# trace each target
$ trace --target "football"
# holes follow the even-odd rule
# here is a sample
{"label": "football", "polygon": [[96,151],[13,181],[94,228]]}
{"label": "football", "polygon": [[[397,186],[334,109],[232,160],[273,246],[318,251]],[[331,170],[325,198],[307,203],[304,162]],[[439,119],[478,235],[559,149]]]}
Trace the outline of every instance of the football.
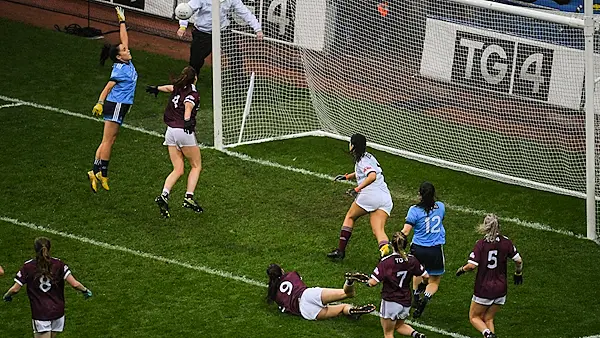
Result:
{"label": "football", "polygon": [[186,2],[182,3],[181,3],[176,7],[175,11],[175,15],[178,19],[182,20],[186,20],[188,19],[192,16],[193,12],[193,11],[190,5]]}

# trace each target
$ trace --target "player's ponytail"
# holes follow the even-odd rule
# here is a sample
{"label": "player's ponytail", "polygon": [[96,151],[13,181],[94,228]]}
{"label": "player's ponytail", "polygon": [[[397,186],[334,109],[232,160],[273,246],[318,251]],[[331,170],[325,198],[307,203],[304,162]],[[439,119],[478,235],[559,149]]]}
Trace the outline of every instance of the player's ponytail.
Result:
{"label": "player's ponytail", "polygon": [[483,223],[478,226],[477,229],[480,234],[484,235],[484,240],[488,242],[494,242],[500,234],[500,228],[497,216],[494,214],[487,214],[484,219]]}
{"label": "player's ponytail", "polygon": [[421,200],[417,205],[423,209],[427,215],[434,207],[436,198],[435,193],[435,189],[432,183],[428,182],[424,182],[420,185],[419,192]]}
{"label": "player's ponytail", "polygon": [[38,237],[34,242],[34,247],[36,254],[36,270],[37,276],[42,276],[51,280],[52,279],[51,272],[51,268],[50,253],[51,243],[49,239],[45,237]]}
{"label": "player's ponytail", "polygon": [[393,234],[392,241],[392,245],[394,249],[402,258],[406,260],[407,258],[405,251],[404,251],[407,245],[407,239],[405,235],[402,232],[398,231]]}
{"label": "player's ponytail", "polygon": [[119,55],[119,45],[104,44],[101,51],[100,58],[100,65],[103,66],[108,58],[109,58],[114,62],[118,62],[117,56]]}
{"label": "player's ponytail", "polygon": [[279,265],[275,264],[270,264],[266,271],[269,278],[268,287],[267,300],[268,304],[272,304],[275,300],[278,288],[279,288],[280,280],[283,274],[283,270]]}
{"label": "player's ponytail", "polygon": [[182,89],[192,85],[195,82],[196,78],[196,73],[195,69],[191,66],[186,66],[182,71],[178,77],[174,78],[171,82],[173,86],[177,89]]}
{"label": "player's ponytail", "polygon": [[366,151],[366,138],[363,134],[356,133],[351,136],[350,141],[350,152],[352,155],[356,163],[360,161],[360,160],[364,155]]}

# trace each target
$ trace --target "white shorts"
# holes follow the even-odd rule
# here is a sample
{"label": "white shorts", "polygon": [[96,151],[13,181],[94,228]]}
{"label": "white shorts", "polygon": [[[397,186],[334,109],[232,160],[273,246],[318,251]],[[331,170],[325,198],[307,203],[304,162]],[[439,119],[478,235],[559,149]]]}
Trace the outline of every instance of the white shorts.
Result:
{"label": "white shorts", "polygon": [[303,293],[299,301],[299,306],[301,314],[304,319],[311,320],[315,320],[320,311],[326,306],[322,302],[321,298],[322,288],[316,287],[311,288],[307,288]]}
{"label": "white shorts", "polygon": [[167,127],[167,130],[165,134],[165,140],[163,145],[170,146],[176,146],[179,151],[182,147],[189,146],[198,146],[195,134],[196,133],[188,134],[182,129],[180,128],[175,128]]}
{"label": "white shorts", "polygon": [[63,332],[64,326],[65,316],[63,316],[58,319],[49,321],[36,320],[32,319],[33,332],[35,333],[54,332]]}
{"label": "white shorts", "polygon": [[398,303],[384,300],[382,300],[380,307],[380,317],[393,320],[405,320],[409,316],[410,306],[406,307]]}
{"label": "white shorts", "polygon": [[355,201],[357,205],[368,212],[372,212],[376,210],[380,209],[387,213],[389,217],[393,207],[393,203],[390,194],[382,192],[381,193],[370,191],[364,192],[363,190],[358,196]]}
{"label": "white shorts", "polygon": [[494,299],[489,299],[478,297],[474,295],[473,294],[472,301],[473,301],[478,304],[487,306],[491,306],[492,304],[503,305],[505,304],[506,300],[506,296]]}

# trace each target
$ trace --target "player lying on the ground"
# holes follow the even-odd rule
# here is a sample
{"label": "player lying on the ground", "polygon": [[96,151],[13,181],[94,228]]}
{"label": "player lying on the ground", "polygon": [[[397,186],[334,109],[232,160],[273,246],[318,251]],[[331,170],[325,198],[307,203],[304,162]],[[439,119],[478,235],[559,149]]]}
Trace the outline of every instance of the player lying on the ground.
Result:
{"label": "player lying on the ground", "polygon": [[345,256],[345,250],[352,234],[355,221],[362,216],[369,214],[372,230],[378,242],[380,253],[382,257],[392,252],[388,237],[385,231],[385,224],[390,214],[393,207],[392,199],[383,175],[382,169],[375,157],[366,151],[366,137],[360,134],[353,134],[350,140],[349,151],[353,157],[355,165],[354,172],[349,174],[339,175],[335,178],[336,181],[356,179],[359,186],[348,190],[348,194],[352,195],[355,199],[352,203],[345,217],[343,222],[339,239],[338,247],[326,255],[330,258],[335,259],[343,259]]}
{"label": "player lying on the ground", "polygon": [[471,324],[486,338],[495,338],[494,318],[501,306],[505,304],[507,292],[507,262],[510,257],[515,263],[514,284],[518,285],[523,283],[523,261],[512,241],[501,235],[499,223],[496,215],[488,214],[477,230],[485,237],[478,241],[469,256],[468,263],[457,270],[456,276],[460,276],[466,272],[477,269],[477,275],[475,280],[474,291],[470,307],[469,316]]}
{"label": "player lying on the ground", "polygon": [[104,115],[104,125],[102,141],[96,152],[92,170],[87,173],[92,191],[97,192],[98,181],[105,190],[109,190],[108,179],[108,168],[114,142],[124,118],[133,104],[135,91],[138,75],[133,63],[128,44],[128,37],[125,19],[124,10],[120,7],[116,7],[117,16],[120,23],[120,44],[112,45],[104,45],[99,62],[103,65],[109,57],[114,63],[109,81],[101,92],[98,102],[93,108],[92,113],[98,116]]}
{"label": "player lying on the ground", "polygon": [[168,147],[169,154],[174,169],[166,178],[162,193],[154,199],[159,206],[161,214],[166,218],[170,217],[168,201],[171,189],[184,173],[184,157],[190,162],[191,169],[188,175],[187,187],[183,202],[183,207],[193,209],[196,213],[204,211],[194,198],[194,193],[199,177],[201,169],[201,156],[195,135],[196,117],[199,106],[199,95],[195,86],[197,80],[196,71],[190,66],[186,66],[172,84],[157,86],[147,86],[146,91],[157,96],[159,92],[171,93],[164,114],[164,121],[167,125],[164,144]]}
{"label": "player lying on the ground", "polygon": [[27,293],[30,302],[34,334],[36,338],[54,338],[58,332],[62,332],[64,328],[65,315],[64,286],[66,281],[74,288],[82,292],[86,299],[92,296],[92,292],[74,278],[68,266],[58,259],[50,256],[51,243],[48,238],[40,237],[35,240],[34,247],[36,254],[35,259],[28,260],[16,274],[15,283],[3,296],[4,301],[10,302],[15,294],[19,292],[23,285],[27,283]]}
{"label": "player lying on the ground", "polygon": [[385,338],[394,338],[394,330],[403,335],[418,338],[427,338],[424,334],[418,332],[409,325],[405,323],[405,319],[409,316],[409,312],[411,307],[411,296],[410,283],[413,276],[428,277],[428,275],[424,268],[414,256],[405,254],[404,250],[407,244],[406,237],[400,232],[396,232],[392,238],[392,245],[394,249],[394,253],[388,256],[382,258],[377,266],[374,270],[368,282],[368,286],[374,286],[381,282],[383,285],[381,293],[380,319]]}
{"label": "player lying on the ground", "polygon": [[343,314],[357,319],[361,315],[369,313],[375,310],[375,306],[371,304],[360,306],[355,306],[348,304],[327,305],[330,303],[339,301],[355,296],[355,286],[354,282],[360,282],[364,283],[368,280],[368,276],[358,273],[347,273],[345,277],[346,281],[342,289],[334,289],[315,287],[309,288],[305,285],[297,271],[285,272],[278,264],[270,264],[267,270],[267,274],[269,278],[267,300],[268,304],[276,303],[281,311],[300,316],[308,320],[321,320],[336,317]]}
{"label": "player lying on the ground", "polygon": [[[414,319],[420,317],[431,298],[438,290],[442,275],[445,273],[445,262],[443,250],[443,246],[445,243],[445,229],[443,225],[443,221],[445,217],[445,204],[436,200],[435,187],[430,182],[423,182],[419,188],[419,203],[410,207],[407,214],[402,232],[405,236],[409,235],[411,230],[414,230],[410,251],[419,261],[425,268],[429,275],[429,279],[418,276],[413,277],[413,285],[414,295],[413,306],[416,308],[413,314]],[[424,292],[424,298],[420,297]]]}

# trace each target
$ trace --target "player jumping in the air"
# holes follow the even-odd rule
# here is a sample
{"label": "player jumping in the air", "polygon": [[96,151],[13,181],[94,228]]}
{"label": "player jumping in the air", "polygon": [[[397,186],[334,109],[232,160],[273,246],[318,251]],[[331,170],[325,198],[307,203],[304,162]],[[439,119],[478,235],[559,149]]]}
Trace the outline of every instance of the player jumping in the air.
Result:
{"label": "player jumping in the air", "polygon": [[345,278],[346,280],[343,289],[332,289],[315,287],[311,288],[307,287],[300,276],[296,271],[286,272],[277,264],[270,264],[267,270],[267,274],[269,278],[267,298],[267,302],[271,304],[274,302],[278,305],[281,311],[300,316],[308,320],[321,320],[336,317],[343,314],[350,317],[357,318],[364,314],[375,311],[375,306],[371,304],[360,306],[355,306],[348,304],[342,304],[328,305],[329,303],[336,302],[355,296],[355,281],[364,283],[368,281],[368,276],[358,273],[347,273]]}
{"label": "player jumping in the air", "polygon": [[424,268],[414,256],[408,255],[404,252],[407,242],[406,238],[401,232],[396,232],[392,238],[392,244],[395,252],[392,254],[383,258],[374,270],[368,283],[369,286],[374,286],[381,282],[383,285],[381,293],[382,300],[380,310],[381,324],[386,338],[394,338],[394,330],[402,335],[409,336],[416,338],[427,338],[424,334],[418,332],[409,325],[404,322],[409,315],[411,304],[411,297],[410,282],[413,276],[428,277],[428,275]]}
{"label": "player jumping in the air", "polygon": [[92,297],[92,292],[74,278],[68,266],[58,259],[50,256],[51,241],[43,236],[35,240],[34,247],[37,258],[27,261],[17,273],[14,279],[15,283],[5,294],[3,298],[5,302],[10,302],[15,294],[19,292],[22,286],[27,284],[27,293],[31,307],[33,331],[36,338],[53,338],[64,329],[65,313],[64,282],[66,281],[74,288],[82,292],[85,299]]}
{"label": "player jumping in the air", "polygon": [[[441,278],[445,271],[443,247],[445,243],[445,229],[443,225],[443,221],[445,216],[445,204],[439,201],[436,201],[435,190],[434,186],[429,182],[425,182],[420,185],[419,192],[420,202],[410,207],[407,214],[402,234],[408,236],[411,230],[414,230],[411,247],[411,254],[415,256],[428,272],[430,278],[424,278],[420,276],[414,276],[413,281],[414,299],[413,304],[416,308],[413,314],[414,319],[420,317],[431,298],[438,290]],[[424,293],[424,298],[420,298],[421,293]]]}
{"label": "player jumping in the air", "polygon": [[173,186],[184,173],[184,157],[190,162],[191,169],[188,175],[187,187],[183,202],[183,207],[193,209],[196,213],[204,211],[194,198],[194,193],[201,170],[201,156],[195,134],[196,116],[199,105],[199,95],[195,86],[197,79],[196,73],[193,67],[189,66],[184,68],[180,75],[170,85],[154,86],[148,86],[146,91],[157,96],[159,92],[171,93],[164,114],[164,121],[167,125],[164,144],[168,147],[170,158],[173,165],[173,170],[166,178],[162,193],[154,199],[160,209],[161,214],[166,218],[170,217],[169,204],[169,195]]}
{"label": "player jumping in the air", "polygon": [[109,190],[108,179],[108,169],[112,148],[123,120],[133,104],[134,96],[138,75],[133,63],[128,44],[128,38],[124,10],[120,7],[115,7],[120,25],[120,37],[121,43],[116,45],[104,45],[99,62],[103,65],[108,58],[114,62],[110,78],[100,95],[98,102],[93,108],[92,113],[97,116],[104,115],[104,127],[102,141],[96,152],[92,170],[87,173],[92,191],[97,192],[98,181],[105,190]]}
{"label": "player jumping in the air", "polygon": [[335,181],[357,179],[358,186],[346,192],[351,195],[356,199],[352,203],[346,215],[342,225],[338,247],[327,255],[333,259],[343,259],[345,256],[345,251],[351,236],[355,221],[363,215],[370,214],[370,221],[373,233],[378,242],[381,257],[390,254],[393,250],[389,243],[389,239],[385,231],[385,224],[390,214],[393,207],[392,199],[383,175],[382,169],[375,157],[366,151],[366,137],[360,134],[353,134],[350,140],[349,151],[353,157],[355,164],[354,172],[349,174],[341,175],[336,176]]}
{"label": "player jumping in the air", "polygon": [[468,263],[457,270],[456,276],[460,276],[466,272],[478,269],[469,314],[471,324],[486,338],[495,338],[494,318],[501,306],[505,304],[507,292],[507,259],[511,259],[515,262],[516,270],[514,274],[514,284],[518,285],[523,283],[523,261],[515,246],[507,237],[501,235],[497,216],[489,213],[477,230],[485,237],[478,241],[469,256]]}

